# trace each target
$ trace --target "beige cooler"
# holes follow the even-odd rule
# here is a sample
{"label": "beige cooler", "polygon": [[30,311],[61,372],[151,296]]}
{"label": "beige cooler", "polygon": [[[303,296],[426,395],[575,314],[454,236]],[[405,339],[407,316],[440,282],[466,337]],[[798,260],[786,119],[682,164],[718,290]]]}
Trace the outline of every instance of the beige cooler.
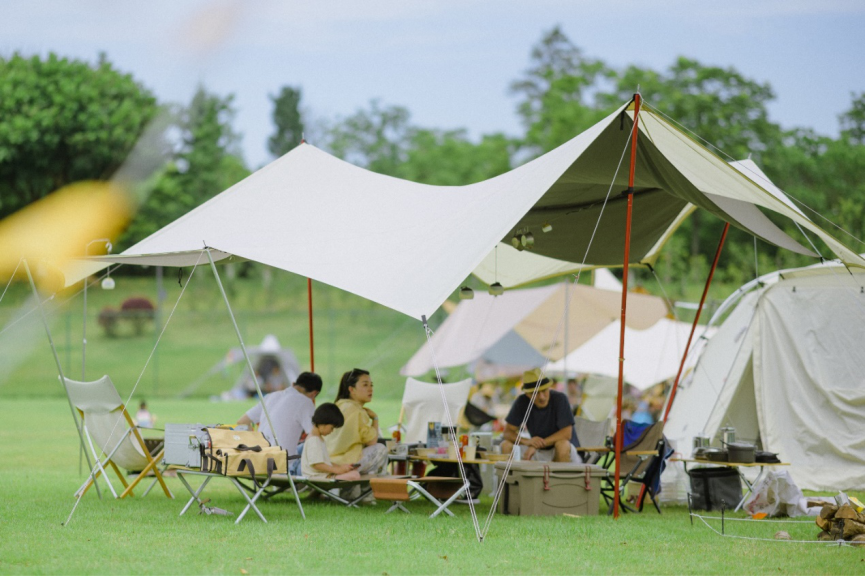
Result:
{"label": "beige cooler", "polygon": [[[579,515],[597,515],[599,510],[600,491],[602,479],[607,475],[607,471],[600,466],[568,463],[550,463],[517,461],[513,463],[506,479],[504,489],[499,501],[499,512],[504,514],[521,515],[557,515],[565,513]],[[500,462],[495,464],[498,475],[503,475],[506,463]]]}

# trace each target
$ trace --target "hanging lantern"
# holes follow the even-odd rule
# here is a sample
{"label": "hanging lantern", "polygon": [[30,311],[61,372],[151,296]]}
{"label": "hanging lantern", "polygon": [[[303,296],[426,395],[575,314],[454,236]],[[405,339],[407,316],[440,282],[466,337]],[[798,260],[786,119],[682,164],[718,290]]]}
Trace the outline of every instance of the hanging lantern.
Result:
{"label": "hanging lantern", "polygon": [[489,285],[488,290],[489,294],[495,296],[499,296],[503,294],[504,288],[502,284],[498,282]]}
{"label": "hanging lantern", "polygon": [[544,223],[542,226],[542,231],[545,233],[551,232],[553,228],[551,224],[549,223]]}
{"label": "hanging lantern", "polygon": [[534,246],[535,240],[533,235],[531,232],[527,232],[524,236],[525,242],[525,246],[528,250],[529,249]]}
{"label": "hanging lantern", "polygon": [[474,298],[474,292],[471,288],[467,286],[463,286],[459,292],[459,296],[461,300],[470,300]]}

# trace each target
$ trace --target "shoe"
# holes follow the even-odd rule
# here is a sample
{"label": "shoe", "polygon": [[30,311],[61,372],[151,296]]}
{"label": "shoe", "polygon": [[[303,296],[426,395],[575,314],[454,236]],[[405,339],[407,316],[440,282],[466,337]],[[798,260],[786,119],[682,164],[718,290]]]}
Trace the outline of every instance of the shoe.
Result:
{"label": "shoe", "polygon": [[377,501],[372,492],[371,492],[361,500],[360,503],[366,506],[375,506],[377,505]]}

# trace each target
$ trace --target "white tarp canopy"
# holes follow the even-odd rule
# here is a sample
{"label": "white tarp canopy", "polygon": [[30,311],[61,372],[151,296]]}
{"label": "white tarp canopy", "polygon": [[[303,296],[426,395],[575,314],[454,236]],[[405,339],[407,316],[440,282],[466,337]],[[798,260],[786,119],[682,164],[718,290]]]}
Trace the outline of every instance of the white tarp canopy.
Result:
{"label": "white tarp canopy", "polygon": [[[497,297],[482,293],[476,294],[474,299],[462,301],[453,312],[442,324],[430,340],[424,344],[401,370],[402,375],[422,375],[433,369],[433,351],[439,368],[467,365],[480,359],[505,338],[517,336],[545,357],[555,360],[584,343],[613,322],[618,322],[621,312],[621,292],[565,282],[550,286],[509,291]],[[667,308],[662,298],[632,292],[629,296],[627,326],[644,329],[652,326],[667,314]],[[617,356],[617,348],[611,347],[605,351],[614,360]]]}
{"label": "white tarp canopy", "polygon": [[[417,318],[431,315],[500,242],[507,242],[516,230],[534,230],[536,254],[564,261],[579,262],[601,266],[620,265],[623,246],[628,165],[618,169],[633,123],[631,106],[625,105],[591,128],[556,149],[512,171],[486,181],[459,187],[428,186],[376,174],[349,164],[305,143],[122,253],[101,258],[105,262],[187,265],[206,247],[306,276],[345,290]],[[792,219],[825,241],[838,258],[852,265],[865,267],[865,262],[794,209],[726,163],[657,114],[643,108],[640,115],[631,252],[633,264],[643,261],[690,202],[769,242],[802,253],[810,253],[771,222],[756,206],[760,206]],[[592,234],[610,189],[601,224]],[[543,223],[553,224],[551,233],[540,232]],[[81,279],[67,274],[67,285]]]}
{"label": "white tarp canopy", "polygon": [[[625,337],[626,341],[624,371],[624,381],[641,390],[675,377],[678,372],[692,324],[664,318],[645,330],[638,330],[626,326]],[[546,374],[573,376],[580,374],[594,374],[618,379],[619,366],[618,355],[620,335],[620,320],[608,326],[587,342],[560,360],[549,365]],[[705,340],[695,336],[688,358],[694,358]],[[711,330],[704,337],[711,337]]]}
{"label": "white tarp canopy", "polygon": [[778,453],[783,462],[791,462],[791,474],[800,488],[816,490],[860,490],[865,488],[865,373],[861,367],[865,356],[865,287],[865,272],[828,264],[772,273],[750,283],[751,293],[741,288],[732,298],[742,300],[709,342],[690,379],[683,384],[674,401],[665,432],[685,457],[691,453],[693,435],[702,433],[717,440],[721,426],[735,426],[737,437],[750,441],[761,440],[764,449]]}

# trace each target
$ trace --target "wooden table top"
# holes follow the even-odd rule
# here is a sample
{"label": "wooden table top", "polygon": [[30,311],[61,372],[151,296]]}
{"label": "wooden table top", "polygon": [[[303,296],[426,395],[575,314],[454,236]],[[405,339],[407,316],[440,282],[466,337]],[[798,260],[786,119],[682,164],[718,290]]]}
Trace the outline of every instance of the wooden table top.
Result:
{"label": "wooden table top", "polygon": [[761,462],[747,463],[742,463],[722,461],[715,461],[704,459],[694,459],[670,458],[670,461],[677,461],[687,463],[711,464],[715,465],[731,467],[752,467],[775,466],[789,466],[790,463],[781,462],[775,463],[765,463]]}

